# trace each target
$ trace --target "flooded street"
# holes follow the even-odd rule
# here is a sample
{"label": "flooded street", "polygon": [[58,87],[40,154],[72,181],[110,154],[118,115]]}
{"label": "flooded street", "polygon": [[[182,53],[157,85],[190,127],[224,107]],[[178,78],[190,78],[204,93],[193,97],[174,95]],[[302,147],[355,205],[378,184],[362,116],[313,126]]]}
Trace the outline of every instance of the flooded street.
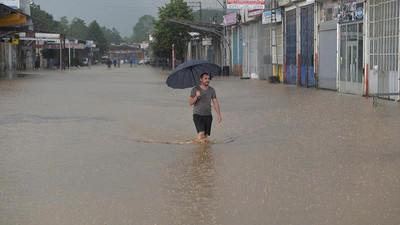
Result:
{"label": "flooded street", "polygon": [[192,109],[188,104],[190,89],[172,90],[165,83],[168,73],[147,66],[131,68],[126,64],[109,72],[104,66],[76,69],[65,72],[54,71],[28,74],[17,78],[0,79],[0,224],[60,225],[81,224],[136,224],[140,225],[203,224],[239,225],[248,224],[286,224],[400,224],[400,105],[395,102],[380,100],[377,108],[372,108],[372,99],[326,91],[300,88],[296,86],[269,84],[265,81],[241,80],[236,77],[216,77],[210,84],[215,90],[221,106],[222,124],[213,123],[211,142],[206,144],[185,143],[197,136],[192,119]]}

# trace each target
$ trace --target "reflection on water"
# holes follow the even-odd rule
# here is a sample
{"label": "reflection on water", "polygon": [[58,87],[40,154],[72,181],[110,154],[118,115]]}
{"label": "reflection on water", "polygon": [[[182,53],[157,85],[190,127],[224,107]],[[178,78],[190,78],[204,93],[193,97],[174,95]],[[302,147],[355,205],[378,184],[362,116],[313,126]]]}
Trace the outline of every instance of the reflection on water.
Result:
{"label": "reflection on water", "polygon": [[215,162],[211,145],[209,142],[205,144],[199,144],[193,151],[189,153],[187,160],[183,162],[179,160],[173,165],[167,177],[166,194],[168,196],[165,211],[169,214],[173,216],[174,224],[192,224],[196,223],[205,224],[214,224],[216,219],[215,212],[217,198],[215,194],[216,182],[216,171]]}
{"label": "reflection on water", "polygon": [[0,80],[7,80],[19,78],[24,78],[29,76],[33,76],[32,74],[28,74],[18,73],[10,72],[8,73],[0,73]]}

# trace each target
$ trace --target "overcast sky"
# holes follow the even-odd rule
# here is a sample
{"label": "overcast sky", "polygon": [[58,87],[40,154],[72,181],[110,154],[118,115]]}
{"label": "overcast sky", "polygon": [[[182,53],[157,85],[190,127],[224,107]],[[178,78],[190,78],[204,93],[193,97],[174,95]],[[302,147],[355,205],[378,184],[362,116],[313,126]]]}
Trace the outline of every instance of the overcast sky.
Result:
{"label": "overcast sky", "polygon": [[[75,16],[85,20],[88,25],[92,20],[97,20],[101,26],[106,26],[110,28],[115,27],[121,34],[121,36],[131,36],[133,27],[141,16],[146,15],[150,15],[157,16],[157,7],[165,5],[170,0],[34,0],[35,3],[40,5],[42,9],[53,15],[56,20],[63,16],[67,16],[69,20],[73,19]],[[202,1],[202,8],[221,8],[221,7],[216,0],[188,0],[193,2]]]}

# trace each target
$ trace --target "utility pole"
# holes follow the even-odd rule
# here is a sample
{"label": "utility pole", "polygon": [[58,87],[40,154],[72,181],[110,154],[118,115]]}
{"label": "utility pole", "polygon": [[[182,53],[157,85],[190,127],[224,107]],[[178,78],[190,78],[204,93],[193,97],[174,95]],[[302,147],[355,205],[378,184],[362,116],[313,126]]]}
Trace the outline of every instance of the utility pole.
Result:
{"label": "utility pole", "polygon": [[199,10],[200,22],[203,22],[202,13],[202,3],[200,2],[187,2],[189,3],[189,7],[194,8],[198,8]]}
{"label": "utility pole", "polygon": [[[224,66],[228,65],[227,64],[227,46],[226,41],[227,43],[226,37],[227,39],[226,34],[226,24],[223,24],[223,30],[224,34],[223,32],[224,42]],[[223,15],[224,17],[227,13],[227,7],[226,0],[223,0]]]}
{"label": "utility pole", "polygon": [[[223,65],[226,66],[227,62],[227,55],[226,50],[227,46],[226,33],[226,26],[227,25],[223,24],[223,51],[224,49],[223,57],[224,57],[223,61]],[[222,4],[219,0],[215,0],[223,7],[223,15],[224,17],[227,13],[227,4],[226,0],[223,0],[223,2]]]}
{"label": "utility pole", "polygon": [[59,59],[60,66],[59,64],[60,68],[60,72],[61,71],[63,70],[62,66],[63,58],[63,54],[62,50],[63,44],[63,37],[64,36],[60,35],[60,47],[59,45],[60,49],[60,61]]}

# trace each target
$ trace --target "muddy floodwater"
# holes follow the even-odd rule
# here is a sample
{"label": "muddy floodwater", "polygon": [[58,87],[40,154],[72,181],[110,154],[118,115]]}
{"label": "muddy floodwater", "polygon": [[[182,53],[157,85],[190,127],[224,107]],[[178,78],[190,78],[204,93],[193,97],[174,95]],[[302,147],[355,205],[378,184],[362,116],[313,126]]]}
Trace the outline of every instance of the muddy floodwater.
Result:
{"label": "muddy floodwater", "polygon": [[108,72],[105,66],[75,69],[64,72],[55,71],[31,72],[15,77],[0,78],[0,225],[69,225],[104,224],[173,225],[184,224],[257,225],[372,224],[389,225],[400,224],[400,104],[392,101],[379,100],[379,107],[373,108],[371,99],[328,91],[301,88],[289,85],[269,84],[265,81],[239,79],[235,77],[217,77],[211,81],[221,105],[222,124],[213,123],[210,143],[196,144],[189,141],[197,136],[192,119],[192,109],[187,103],[190,90],[175,90],[168,88],[165,82],[168,73],[151,67],[131,67],[123,65]]}

